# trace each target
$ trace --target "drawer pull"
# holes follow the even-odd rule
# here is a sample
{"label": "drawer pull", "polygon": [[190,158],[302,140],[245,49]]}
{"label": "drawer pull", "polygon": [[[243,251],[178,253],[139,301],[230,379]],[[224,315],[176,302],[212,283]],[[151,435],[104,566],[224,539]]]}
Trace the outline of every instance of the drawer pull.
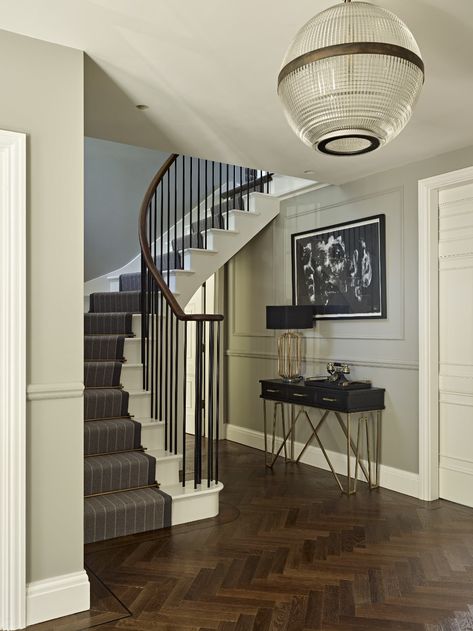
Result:
{"label": "drawer pull", "polygon": [[267,389],[266,392],[269,393],[278,393],[281,392],[277,389]]}
{"label": "drawer pull", "polygon": [[326,397],[322,397],[322,400],[328,402],[335,402],[336,404],[337,400],[338,399],[334,398]]}
{"label": "drawer pull", "polygon": [[295,397],[301,398],[305,398],[308,396],[305,394],[293,393],[294,398]]}

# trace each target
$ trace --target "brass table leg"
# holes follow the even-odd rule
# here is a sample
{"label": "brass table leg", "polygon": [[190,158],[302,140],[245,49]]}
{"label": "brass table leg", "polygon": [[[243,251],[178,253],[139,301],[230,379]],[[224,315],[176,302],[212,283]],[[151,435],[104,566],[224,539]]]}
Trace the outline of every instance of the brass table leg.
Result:
{"label": "brass table leg", "polygon": [[268,466],[267,459],[267,416],[266,403],[266,399],[262,399],[263,403],[263,412],[264,434],[264,446],[265,462],[265,466]]}
{"label": "brass table leg", "polygon": [[[288,461],[287,448],[285,413],[284,402],[274,401],[272,430],[271,453],[272,459],[270,463],[268,463],[267,434],[267,419],[266,400],[263,398],[264,428],[264,438],[265,460],[265,466],[272,468],[283,448],[284,448],[284,455],[286,462]],[[275,447],[277,424],[277,413],[279,407],[281,411],[281,419],[283,441],[275,456]]]}
{"label": "brass table leg", "polygon": [[294,404],[291,404],[291,425],[292,429],[291,434],[290,453],[290,457],[293,462],[294,460],[294,455],[295,435],[295,427],[293,422],[294,420],[295,412],[295,408]]}
{"label": "brass table leg", "polygon": [[[360,438],[363,434],[363,424],[365,429],[366,449],[367,454],[368,474],[367,480],[370,491],[379,488],[380,449],[381,442],[380,435],[381,411],[376,411],[376,417],[374,421],[373,414],[360,416],[358,422],[357,445],[357,453],[355,473],[355,491],[357,482],[358,466],[362,464],[361,459],[361,443]],[[375,445],[374,451],[375,463],[374,461],[375,473],[374,482],[372,476],[373,468],[373,464],[371,456],[371,445]],[[371,436],[370,427],[370,420],[373,427],[374,433],[374,437]]]}
{"label": "brass table leg", "polygon": [[[342,429],[347,439],[347,454],[348,452],[348,445],[350,445],[351,449],[356,456],[357,451],[356,446],[349,433],[347,427],[344,423],[340,413],[334,412]],[[361,460],[359,465],[367,481],[368,479],[368,473],[366,468]]]}

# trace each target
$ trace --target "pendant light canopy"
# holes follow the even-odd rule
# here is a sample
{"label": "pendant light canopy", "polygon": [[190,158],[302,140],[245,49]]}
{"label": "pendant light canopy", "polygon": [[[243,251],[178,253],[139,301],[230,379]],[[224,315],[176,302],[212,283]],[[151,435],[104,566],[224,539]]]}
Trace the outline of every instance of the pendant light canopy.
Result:
{"label": "pendant light canopy", "polygon": [[389,142],[399,134],[408,122],[424,82],[424,66],[417,43],[406,25],[392,12],[367,2],[345,0],[315,16],[298,32],[286,55],[278,79],[278,92],[290,125],[304,143],[323,153],[342,156],[368,153]]}

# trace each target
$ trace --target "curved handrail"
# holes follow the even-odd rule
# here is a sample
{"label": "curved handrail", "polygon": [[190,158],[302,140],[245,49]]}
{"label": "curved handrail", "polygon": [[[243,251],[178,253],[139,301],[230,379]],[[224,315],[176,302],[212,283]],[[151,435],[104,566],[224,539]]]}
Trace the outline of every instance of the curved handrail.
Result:
{"label": "curved handrail", "polygon": [[149,185],[142,202],[140,210],[139,229],[139,238],[143,259],[150,273],[163,295],[177,319],[181,321],[222,321],[225,317],[220,314],[186,314],[177,301],[154,262],[146,229],[148,212],[151,200],[157,188],[163,179],[165,175],[180,155],[178,154],[172,154],[161,167]]}

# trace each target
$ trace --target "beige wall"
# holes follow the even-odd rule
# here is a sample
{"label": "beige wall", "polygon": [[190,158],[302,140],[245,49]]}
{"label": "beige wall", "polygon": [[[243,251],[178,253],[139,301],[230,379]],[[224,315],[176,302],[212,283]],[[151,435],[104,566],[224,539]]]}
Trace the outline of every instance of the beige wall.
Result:
{"label": "beige wall", "polygon": [[13,34],[0,30],[0,83],[1,87],[0,128],[28,133],[28,155],[27,234],[28,248],[27,277],[27,381],[30,393],[27,411],[27,578],[29,582],[81,570],[83,566],[82,532],[83,444],[81,383],[83,379],[83,56],[81,52]]}
{"label": "beige wall", "polygon": [[[386,214],[387,268],[387,296],[388,316],[386,320],[335,321],[318,322],[317,327],[306,335],[307,375],[324,373],[327,360],[346,360],[354,365],[353,378],[370,378],[374,384],[386,388],[386,412],[384,416],[382,461],[385,465],[411,472],[418,472],[418,382],[417,187],[419,179],[473,165],[473,148],[468,148],[340,186],[331,186],[283,201],[280,217],[235,257],[228,267],[227,286],[227,422],[249,429],[262,431],[262,413],[260,400],[258,379],[276,376],[275,348],[276,342],[273,332],[265,330],[265,305],[291,303],[291,234],[317,227],[382,213]],[[328,448],[342,451],[342,443],[334,423],[323,429]],[[302,439],[308,435],[304,429],[297,438]]]}

